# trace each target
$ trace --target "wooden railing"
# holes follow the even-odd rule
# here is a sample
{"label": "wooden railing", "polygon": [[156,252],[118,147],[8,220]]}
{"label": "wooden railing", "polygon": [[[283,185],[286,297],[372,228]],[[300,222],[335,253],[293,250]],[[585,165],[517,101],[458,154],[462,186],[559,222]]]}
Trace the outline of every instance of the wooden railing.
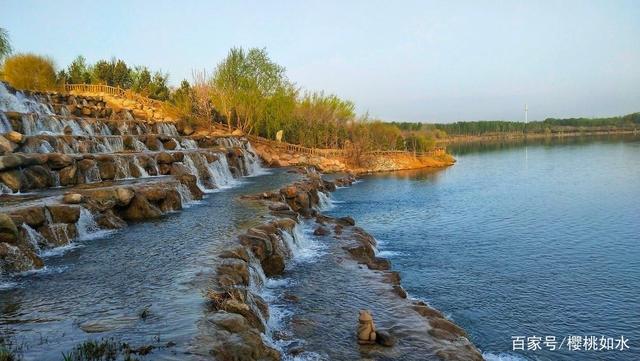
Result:
{"label": "wooden railing", "polygon": [[130,90],[126,90],[119,87],[115,87],[101,84],[65,84],[64,87],[65,91],[83,93],[102,93],[118,97],[134,100],[146,106],[159,108],[165,105],[165,102],[149,98],[134,92]]}
{"label": "wooden railing", "polygon": [[[345,157],[350,155],[349,151],[342,149],[310,148],[299,145],[282,142],[279,142],[252,135],[247,135],[247,138],[254,143],[267,145],[271,147],[304,154],[328,157]],[[389,155],[406,155],[419,157],[422,156],[435,156],[444,154],[446,150],[440,146],[429,151],[423,152],[413,152],[397,150],[377,151],[372,151],[366,152],[363,154],[372,156]]]}

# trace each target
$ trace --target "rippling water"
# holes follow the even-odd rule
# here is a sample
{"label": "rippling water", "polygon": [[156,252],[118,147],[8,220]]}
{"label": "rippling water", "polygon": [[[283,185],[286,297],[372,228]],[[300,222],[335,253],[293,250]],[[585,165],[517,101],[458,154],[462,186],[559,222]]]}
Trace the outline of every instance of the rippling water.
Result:
{"label": "rippling water", "polygon": [[[11,338],[15,344],[23,345],[25,360],[60,360],[62,352],[68,353],[75,345],[89,339],[97,340],[109,338],[128,342],[135,347],[150,344],[163,346],[168,342],[176,343],[174,347],[155,349],[148,360],[189,360],[212,359],[208,356],[192,354],[197,347],[198,321],[205,315],[202,291],[207,288],[217,261],[216,255],[227,245],[236,243],[236,236],[240,230],[260,221],[258,217],[264,211],[263,207],[253,208],[247,203],[237,200],[240,195],[272,190],[292,181],[298,176],[274,169],[270,174],[243,179],[233,188],[210,194],[203,200],[180,212],[175,212],[157,220],[135,224],[106,236],[79,242],[56,252],[45,260],[47,269],[15,277],[0,292],[0,336]],[[150,313],[146,319],[141,319],[138,314],[148,305]],[[95,333],[87,333],[84,328]]]}
{"label": "rippling water", "polygon": [[[380,251],[392,260],[394,269],[401,271],[404,285],[411,296],[422,299],[443,311],[469,332],[471,340],[490,358],[556,360],[638,360],[640,354],[640,140],[569,142],[513,147],[485,147],[480,151],[468,146],[460,150],[457,165],[442,171],[423,171],[371,176],[355,186],[337,191],[333,197],[342,203],[331,212],[337,215],[351,215],[381,242]],[[586,351],[538,351],[512,352],[512,336],[556,336],[559,344],[564,337],[573,335],[627,337],[631,350],[602,352]]]}

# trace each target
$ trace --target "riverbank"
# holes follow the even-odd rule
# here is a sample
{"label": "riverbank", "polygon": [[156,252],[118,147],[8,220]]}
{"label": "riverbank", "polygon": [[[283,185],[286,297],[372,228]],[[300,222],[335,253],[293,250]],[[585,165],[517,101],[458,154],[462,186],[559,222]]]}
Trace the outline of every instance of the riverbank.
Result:
{"label": "riverbank", "polygon": [[361,154],[357,160],[351,159],[338,155],[305,154],[295,150],[272,146],[268,143],[254,142],[255,151],[267,165],[274,167],[282,167],[297,166],[302,167],[311,166],[325,173],[347,172],[353,174],[362,174],[426,168],[443,168],[454,164],[455,160],[451,155],[443,151],[438,152],[428,155],[418,155],[408,152],[385,153],[375,154]]}
{"label": "riverbank", "polygon": [[452,135],[437,141],[443,144],[452,145],[463,143],[498,142],[499,141],[522,141],[526,140],[561,139],[570,138],[589,137],[612,136],[636,135],[640,134],[640,129],[614,130],[599,130],[591,131],[587,129],[583,131],[557,132],[547,133],[492,133],[481,135],[464,135],[460,136]]}
{"label": "riverbank", "polygon": [[[400,281],[400,273],[390,270],[391,266],[388,260],[377,255],[376,240],[350,217],[332,218],[321,213],[321,208],[329,205],[326,193],[335,190],[337,186],[350,186],[354,178],[338,178],[333,181],[327,181],[314,171],[306,171],[305,179],[276,191],[243,198],[268,208],[272,216],[266,223],[252,228],[239,237],[239,245],[222,252],[223,263],[217,268],[216,284],[207,293],[211,315],[206,317],[216,330],[208,336],[212,346],[211,352],[221,359],[274,360],[302,355],[324,358],[356,357],[393,358],[407,360],[423,360],[427,358],[450,360],[481,360],[482,356],[466,337],[466,332],[423,302],[408,299]],[[380,330],[380,336],[385,346],[358,346],[356,335],[358,307],[373,310],[374,321],[385,327],[386,333]],[[295,263],[306,262],[304,254],[318,246],[328,248],[332,267],[321,267],[324,263],[314,258],[305,267],[318,268],[311,279],[297,278]],[[282,311],[283,302],[289,306],[310,303],[314,309],[315,320],[306,320],[289,314],[289,323],[282,319],[272,322]],[[276,297],[268,293],[274,289],[268,285],[290,278],[294,283],[303,282],[306,286],[299,293],[287,291]],[[312,337],[308,344],[321,347],[306,349],[306,337],[313,330],[323,330],[325,345],[316,345]],[[351,300],[345,304],[346,299],[328,297],[329,289],[349,290],[341,296]],[[339,311],[340,319],[328,314],[324,317],[317,311],[325,307]],[[322,290],[324,296],[315,293],[307,300],[309,290]],[[293,328],[289,332],[283,321]],[[267,341],[258,336],[264,333]]]}

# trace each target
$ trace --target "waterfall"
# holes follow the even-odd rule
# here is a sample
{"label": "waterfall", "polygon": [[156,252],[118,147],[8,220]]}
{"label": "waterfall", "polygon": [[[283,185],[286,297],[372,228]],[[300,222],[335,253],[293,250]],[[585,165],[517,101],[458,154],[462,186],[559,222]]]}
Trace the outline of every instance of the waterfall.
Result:
{"label": "waterfall", "polygon": [[149,177],[149,175],[147,171],[140,165],[139,160],[135,155],[132,159],[132,164],[138,169],[141,178],[145,177]]}
{"label": "waterfall", "polygon": [[224,188],[228,187],[232,185],[236,182],[231,173],[227,160],[226,155],[220,152],[216,161],[209,163],[208,168],[211,174],[217,188]]}
{"label": "waterfall", "polygon": [[47,241],[44,236],[43,236],[34,229],[25,223],[23,223],[21,227],[25,230],[26,237],[36,253],[40,252],[40,245],[46,245]]}
{"label": "waterfall", "polygon": [[118,136],[108,136],[104,138],[106,143],[109,145],[111,153],[112,152],[120,152],[124,151],[124,145],[122,137]]}
{"label": "waterfall", "polygon": [[181,144],[184,149],[197,149],[198,147],[197,143],[195,140],[186,138],[181,141]]}
{"label": "waterfall", "polygon": [[113,157],[116,169],[115,179],[123,179],[132,178],[131,171],[130,173],[129,163],[126,157],[120,156],[116,156],[114,157]]}
{"label": "waterfall", "polygon": [[333,204],[329,196],[325,193],[321,191],[317,192],[319,198],[318,209],[319,210],[327,210],[332,208]]}
{"label": "waterfall", "polygon": [[106,230],[102,230],[97,223],[94,218],[91,212],[85,208],[81,206],[80,212],[80,216],[76,224],[78,235],[78,240],[89,240],[98,238],[110,233],[114,231]]}
{"label": "waterfall", "polygon": [[148,149],[146,145],[138,139],[136,138],[133,143],[134,149],[139,152],[146,151],[148,151]]}
{"label": "waterfall", "polygon": [[242,145],[239,139],[234,137],[221,137],[216,140],[216,143],[221,146],[228,147],[226,148],[235,147],[241,147]]}
{"label": "waterfall", "polygon": [[0,133],[7,133],[13,130],[11,123],[9,121],[5,115],[4,112],[0,112]]}
{"label": "waterfall", "polygon": [[97,166],[97,164],[95,164],[85,172],[85,183],[91,183],[100,182],[102,181],[99,170]]}
{"label": "waterfall", "polygon": [[25,96],[22,92],[18,91],[14,94],[10,93],[6,86],[3,82],[0,82],[0,112],[6,112],[8,111],[24,113],[34,113],[51,115],[53,114],[49,108],[45,105],[29,97]]}
{"label": "waterfall", "polygon": [[0,183],[0,195],[5,194],[13,194],[13,191],[3,183]]}
{"label": "waterfall", "polygon": [[190,191],[184,184],[180,183],[177,186],[177,190],[180,195],[182,206],[184,208],[188,208],[190,203],[194,203],[193,197]]}
{"label": "waterfall", "polygon": [[179,136],[178,132],[174,124],[170,123],[162,122],[164,123],[157,123],[157,133],[159,134],[171,136]]}
{"label": "waterfall", "polygon": [[37,150],[38,153],[46,153],[44,154],[55,152],[54,148],[51,145],[48,141],[44,140],[42,140]]}
{"label": "waterfall", "polygon": [[189,170],[191,174],[195,175],[197,180],[197,184],[200,189],[204,191],[207,189],[204,185],[201,178],[202,178],[199,173],[198,169],[194,163],[191,157],[191,154],[185,154],[183,161],[183,163]]}
{"label": "waterfall", "polygon": [[266,173],[266,171],[261,165],[261,161],[257,154],[249,142],[247,142],[244,149],[244,166],[246,170],[248,175],[261,175]]}

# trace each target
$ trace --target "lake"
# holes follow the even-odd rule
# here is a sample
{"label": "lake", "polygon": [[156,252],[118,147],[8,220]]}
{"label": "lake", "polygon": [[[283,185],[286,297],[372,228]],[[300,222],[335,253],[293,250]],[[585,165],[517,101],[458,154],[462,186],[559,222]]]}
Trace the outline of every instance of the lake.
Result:
{"label": "lake", "polygon": [[[640,165],[640,138],[622,139],[540,141],[526,145],[467,145],[449,148],[456,154],[457,164],[445,170],[435,171],[426,170],[369,176],[353,187],[341,189],[332,195],[337,205],[331,213],[338,216],[351,215],[380,241],[379,252],[392,260],[393,268],[401,272],[404,285],[411,297],[422,299],[440,310],[468,331],[470,338],[489,359],[570,360],[640,360]],[[602,336],[616,340],[624,336],[630,349],[599,351]],[[517,335],[528,341],[541,336],[541,350],[535,350],[512,351]],[[592,336],[597,336],[596,351],[584,349],[584,339]],[[572,336],[582,336],[581,350],[568,351],[567,341],[579,341]],[[556,350],[551,351],[552,340],[555,336]]]}

